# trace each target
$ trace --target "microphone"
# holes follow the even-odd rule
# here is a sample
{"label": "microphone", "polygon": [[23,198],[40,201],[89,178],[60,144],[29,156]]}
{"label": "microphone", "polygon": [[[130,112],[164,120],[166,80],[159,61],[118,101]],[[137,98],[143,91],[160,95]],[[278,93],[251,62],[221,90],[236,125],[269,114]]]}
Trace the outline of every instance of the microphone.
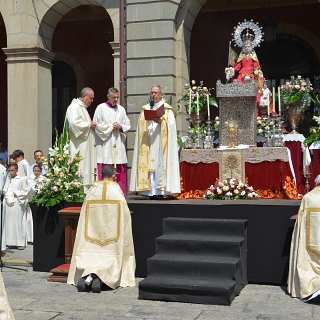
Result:
{"label": "microphone", "polygon": [[150,109],[153,109],[154,105],[154,101],[152,100],[150,103]]}

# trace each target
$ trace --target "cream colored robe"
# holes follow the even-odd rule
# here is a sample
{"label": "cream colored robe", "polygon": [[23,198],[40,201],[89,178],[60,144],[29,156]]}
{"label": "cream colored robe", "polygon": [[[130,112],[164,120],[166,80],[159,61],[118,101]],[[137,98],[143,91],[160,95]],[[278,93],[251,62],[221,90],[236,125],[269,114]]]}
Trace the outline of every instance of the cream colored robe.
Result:
{"label": "cream colored robe", "polygon": [[320,289],[320,185],[304,196],[301,203],[297,220],[296,220],[291,243],[288,282],[288,293],[293,297],[297,297],[303,299],[311,295]]}
{"label": "cream colored robe", "polygon": [[[2,237],[1,242],[1,246],[0,250],[2,251],[6,250],[6,231],[5,233],[6,227],[6,208],[5,199],[3,199],[3,203],[2,222],[2,227],[0,231],[0,236]],[[0,192],[3,192],[4,195],[8,190],[10,179],[4,166],[2,165],[0,165]],[[0,213],[1,215],[1,211]],[[2,230],[2,234],[1,232]]]}
{"label": "cream colored robe", "polygon": [[4,284],[3,281],[2,274],[0,271],[0,320],[14,320],[14,317],[9,303],[8,300]]}
{"label": "cream colored robe", "polygon": [[[127,164],[127,158],[125,145],[126,133],[131,127],[129,118],[127,117],[125,109],[120,105],[115,108],[109,108],[106,103],[101,103],[103,104],[98,105],[95,111],[93,121],[97,123],[97,126],[95,130],[95,136],[97,148],[97,163],[110,164],[114,164],[114,150],[113,146],[116,145],[116,164]],[[123,133],[118,130],[113,130],[113,122],[117,122],[122,125]]]}
{"label": "cream colored robe", "polygon": [[79,168],[82,174],[84,184],[89,184],[93,183],[93,171],[95,166],[94,151],[94,139],[93,132],[90,128],[91,119],[89,114],[87,110],[87,106],[79,99],[73,99],[67,110],[66,115],[66,120],[67,118],[69,123],[70,143],[70,153],[73,158],[76,153],[80,151],[80,155],[84,158],[80,163],[80,167]]}
{"label": "cream colored robe", "polygon": [[[26,227],[27,217],[26,206],[28,202],[29,198],[29,190],[24,178],[19,178],[21,177],[17,176],[11,180],[8,189],[5,195],[6,203],[6,242],[7,246],[27,246],[27,232]],[[7,206],[12,202],[15,204],[11,207]],[[13,192],[17,195],[13,197]]]}
{"label": "cream colored robe", "polygon": [[111,288],[130,286],[135,286],[135,259],[132,235],[131,220],[130,212],[122,192],[118,184],[114,182],[100,181],[94,183],[88,192],[80,214],[70,268],[67,283],[76,285],[80,277],[84,277],[92,273],[96,274],[101,280],[104,283]]}
{"label": "cream colored robe", "polygon": [[[152,121],[146,121],[144,117],[144,109],[151,109],[149,104],[142,107],[137,127],[131,173],[130,185],[129,190],[132,191],[143,192],[151,190],[151,183],[154,183],[156,191],[159,191],[163,194],[170,194],[175,195],[181,193],[180,184],[180,178],[178,152],[176,124],[173,109],[170,105],[162,101],[156,105],[158,107],[164,103],[165,110],[165,114],[162,118],[161,124],[157,124]],[[154,177],[151,182],[151,173],[154,173]],[[153,131],[151,135],[151,130]]]}
{"label": "cream colored robe", "polygon": [[26,159],[22,159],[21,161],[17,163],[18,165],[18,171],[17,175],[21,178],[26,178],[26,182],[28,186],[28,188],[30,192],[28,195],[28,200],[26,204],[26,223],[27,241],[29,242],[33,242],[33,220],[32,213],[30,207],[31,206],[27,206],[27,203],[31,201],[32,199],[31,187],[33,183],[34,175],[31,167],[27,161]]}

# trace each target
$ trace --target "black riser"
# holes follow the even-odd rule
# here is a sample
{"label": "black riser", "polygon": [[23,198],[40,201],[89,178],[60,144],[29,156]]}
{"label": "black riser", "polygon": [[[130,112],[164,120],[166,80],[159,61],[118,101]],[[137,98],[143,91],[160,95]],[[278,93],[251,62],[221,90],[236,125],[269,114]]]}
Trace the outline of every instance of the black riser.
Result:
{"label": "black riser", "polygon": [[242,242],[211,241],[202,241],[179,239],[167,239],[164,237],[157,237],[156,240],[156,254],[160,253],[173,254],[194,254],[195,256],[202,255],[214,255],[218,257],[240,257],[240,249]]}
{"label": "black riser", "polygon": [[209,286],[197,285],[187,286],[171,284],[159,284],[155,281],[149,282],[143,282],[146,280],[142,280],[139,285],[139,299],[159,300],[168,301],[174,301],[194,303],[210,304],[229,305],[234,298],[236,294],[235,289],[235,284],[228,286]]}
{"label": "black riser", "polygon": [[157,275],[171,277],[169,276],[180,277],[203,278],[207,277],[216,279],[222,277],[230,279],[235,279],[236,270],[239,266],[239,260],[235,261],[234,259],[227,261],[216,262],[212,261],[198,261],[195,259],[194,261],[190,261],[184,260],[181,256],[181,260],[171,260],[155,259],[159,256],[155,256],[147,260],[148,276]]}
{"label": "black riser", "polygon": [[234,222],[234,220],[212,219],[191,219],[167,218],[163,220],[163,234],[173,234],[177,235],[178,234],[201,235],[216,235],[216,236],[229,234],[236,236],[243,236],[243,231],[246,225],[246,221],[240,222]]}

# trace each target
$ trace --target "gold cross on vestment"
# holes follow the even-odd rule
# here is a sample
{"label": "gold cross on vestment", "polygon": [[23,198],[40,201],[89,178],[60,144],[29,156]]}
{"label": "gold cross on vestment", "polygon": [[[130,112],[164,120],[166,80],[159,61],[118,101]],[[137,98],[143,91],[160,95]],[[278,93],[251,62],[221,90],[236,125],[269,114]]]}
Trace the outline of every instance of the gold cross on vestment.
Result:
{"label": "gold cross on vestment", "polygon": [[152,163],[156,161],[155,160],[154,158],[150,160]]}

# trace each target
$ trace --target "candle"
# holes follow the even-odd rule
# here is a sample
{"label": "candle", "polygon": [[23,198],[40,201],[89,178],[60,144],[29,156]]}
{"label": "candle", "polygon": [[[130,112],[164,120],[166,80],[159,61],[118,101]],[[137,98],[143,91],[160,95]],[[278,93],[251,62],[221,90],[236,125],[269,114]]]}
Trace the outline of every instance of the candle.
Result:
{"label": "candle", "polygon": [[198,92],[196,93],[197,99],[197,115],[199,115],[199,93]]}
{"label": "candle", "polygon": [[113,145],[114,151],[114,168],[116,168],[116,144]]}
{"label": "candle", "polygon": [[191,107],[192,95],[192,91],[190,88],[189,91],[190,89],[189,94],[189,114],[191,114]]}
{"label": "candle", "polygon": [[269,93],[267,95],[267,104],[268,108],[267,111],[268,117],[269,119],[270,111],[270,106]]}
{"label": "candle", "polygon": [[307,171],[309,170],[308,165],[309,167],[308,160],[308,152],[309,154],[308,150],[308,146],[306,143],[305,148],[305,172],[306,176],[307,176],[309,172]]}
{"label": "candle", "polygon": [[275,101],[275,87],[273,87],[272,92],[272,100],[273,108],[273,112],[276,112]]}
{"label": "candle", "polygon": [[280,85],[278,88],[278,107],[279,111],[278,111],[280,115],[281,113],[281,100],[280,89]]}
{"label": "candle", "polygon": [[208,115],[209,119],[210,117],[210,111],[209,98],[209,94],[207,94],[207,101]]}
{"label": "candle", "polygon": [[94,169],[97,168],[97,164],[96,151],[96,146],[98,145],[94,144]]}

